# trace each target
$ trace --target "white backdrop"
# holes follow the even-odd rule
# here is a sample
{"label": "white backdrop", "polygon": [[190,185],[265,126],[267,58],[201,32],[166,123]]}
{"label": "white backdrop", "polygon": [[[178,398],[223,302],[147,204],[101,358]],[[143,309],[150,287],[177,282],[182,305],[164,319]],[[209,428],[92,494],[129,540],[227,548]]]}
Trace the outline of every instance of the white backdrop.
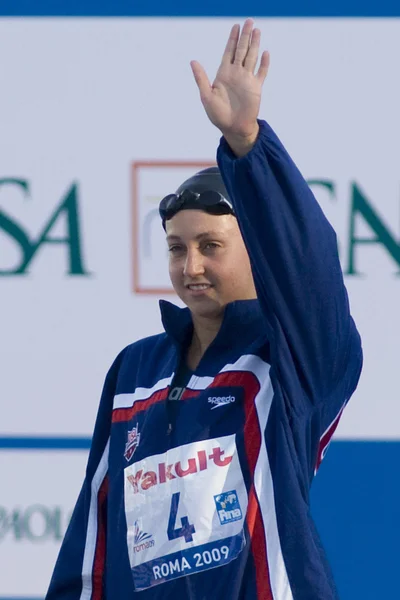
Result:
{"label": "white backdrop", "polygon": [[[1,415],[0,435],[91,435],[104,375],[118,351],[133,340],[161,331],[157,300],[168,285],[162,227],[152,215],[161,196],[174,190],[187,174],[214,159],[219,133],[206,120],[188,64],[193,57],[201,61],[211,76],[215,73],[232,21],[224,19],[36,20],[0,20],[0,239],[1,357],[0,396]],[[363,338],[365,365],[359,387],[343,417],[336,437],[348,439],[400,439],[400,410],[397,363],[400,328],[400,146],[398,59],[400,51],[400,20],[260,20],[264,46],[271,51],[271,67],[265,88],[261,114],[275,129],[307,179],[328,182],[313,189],[338,233],[343,270],[349,271],[350,230],[356,184],[364,200],[355,219],[354,237],[376,238],[392,248],[393,257],[382,243],[353,245],[356,275],[345,275],[354,316]],[[44,594],[60,542],[83,476],[86,452],[19,452],[0,451],[0,595]],[[28,248],[32,249],[43,239],[23,275],[16,273]],[[25,562],[24,579],[17,575],[16,560]],[[70,251],[75,252],[72,269],[84,274],[70,274]],[[49,243],[48,238],[70,238],[62,243]]]}

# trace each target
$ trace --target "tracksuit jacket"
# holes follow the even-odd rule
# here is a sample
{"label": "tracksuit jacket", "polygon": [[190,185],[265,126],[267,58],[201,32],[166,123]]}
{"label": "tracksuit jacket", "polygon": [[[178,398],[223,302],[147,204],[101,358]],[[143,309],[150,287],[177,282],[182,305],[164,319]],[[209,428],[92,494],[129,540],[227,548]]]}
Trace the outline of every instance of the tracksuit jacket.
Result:
{"label": "tracksuit jacket", "polygon": [[336,600],[334,582],[310,514],[309,489],[343,411],[358,382],[362,361],[361,341],[351,315],[338,257],[336,236],[302,176],[268,123],[260,121],[260,132],[254,148],[245,156],[237,159],[223,138],[216,155],[251,261],[258,299],[228,303],[220,330],[192,375],[171,419],[168,394],[193,330],[190,312],[162,300],[160,305],[165,332],[133,343],[120,352],[107,375],[101,399],[83,486],[61,549],[46,600]]}

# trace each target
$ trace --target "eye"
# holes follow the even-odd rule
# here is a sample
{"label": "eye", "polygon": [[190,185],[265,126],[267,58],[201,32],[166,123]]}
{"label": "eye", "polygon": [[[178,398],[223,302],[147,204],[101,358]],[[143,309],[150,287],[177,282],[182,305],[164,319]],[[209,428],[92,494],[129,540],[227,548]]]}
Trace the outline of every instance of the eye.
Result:
{"label": "eye", "polygon": [[218,248],[219,246],[220,245],[215,242],[208,242],[204,244],[204,249],[209,250],[214,250]]}
{"label": "eye", "polygon": [[171,254],[175,254],[182,251],[184,246],[176,244],[169,247],[169,251]]}

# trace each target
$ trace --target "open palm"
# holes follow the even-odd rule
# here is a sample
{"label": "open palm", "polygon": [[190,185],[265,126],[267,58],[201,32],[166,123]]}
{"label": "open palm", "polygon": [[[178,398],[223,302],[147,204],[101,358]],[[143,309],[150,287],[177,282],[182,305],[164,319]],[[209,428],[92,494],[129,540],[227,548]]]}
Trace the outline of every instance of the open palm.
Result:
{"label": "open palm", "polygon": [[267,74],[269,65],[269,52],[263,52],[257,73],[255,73],[258,57],[261,33],[259,29],[253,29],[253,21],[249,19],[245,21],[241,34],[239,25],[233,26],[215,79],[212,86],[204,69],[196,60],[191,62],[192,71],[199,89],[202,103],[209,118],[214,125],[220,129],[222,133],[245,138],[251,136],[257,126],[257,119],[260,107],[262,86]]}

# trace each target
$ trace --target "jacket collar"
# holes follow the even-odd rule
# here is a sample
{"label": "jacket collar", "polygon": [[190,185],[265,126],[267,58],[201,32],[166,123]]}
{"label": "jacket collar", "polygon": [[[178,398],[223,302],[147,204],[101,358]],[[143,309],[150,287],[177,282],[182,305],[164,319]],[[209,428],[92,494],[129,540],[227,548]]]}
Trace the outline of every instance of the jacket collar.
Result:
{"label": "jacket collar", "polygon": [[[222,323],[219,331],[213,342],[213,347],[222,349],[238,343],[242,344],[249,340],[256,338],[265,331],[265,323],[258,300],[238,300],[228,304],[225,309]],[[166,332],[180,347],[189,342],[193,329],[193,324],[191,314],[188,308],[181,308],[165,300],[161,300],[159,304],[163,326]]]}

